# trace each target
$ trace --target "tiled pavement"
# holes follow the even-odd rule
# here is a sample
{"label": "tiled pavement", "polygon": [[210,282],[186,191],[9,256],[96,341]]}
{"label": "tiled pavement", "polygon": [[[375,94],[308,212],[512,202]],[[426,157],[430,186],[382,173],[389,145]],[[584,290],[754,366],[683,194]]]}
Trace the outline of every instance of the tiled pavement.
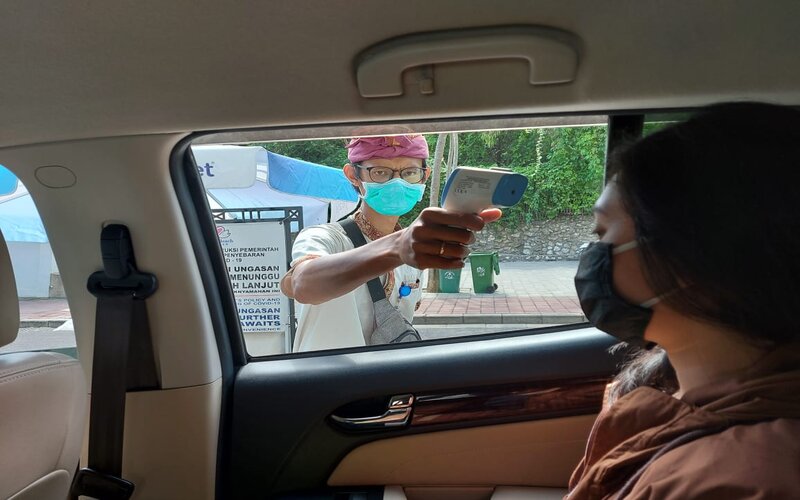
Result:
{"label": "tiled pavement", "polygon": [[[552,262],[504,262],[500,264],[501,274],[494,277],[499,289],[494,294],[473,294],[470,267],[465,267],[462,273],[460,293],[424,293],[422,303],[415,317],[414,324],[536,324],[569,323],[583,321],[584,317],[574,291],[573,279],[578,263],[573,261]],[[39,326],[56,327],[70,318],[69,309],[65,299],[20,300],[22,326]]]}
{"label": "tiled pavement", "polygon": [[20,299],[20,321],[22,327],[49,327],[53,328],[59,326],[71,318],[69,308],[66,299]]}
{"label": "tiled pavement", "polygon": [[573,280],[577,266],[577,261],[560,261],[556,262],[504,262],[500,264],[500,274],[494,277],[498,288],[494,294],[473,294],[471,272],[468,266],[462,271],[460,293],[424,293],[422,303],[415,317],[414,324],[482,323],[487,324],[530,324],[579,322],[586,320],[576,297]]}

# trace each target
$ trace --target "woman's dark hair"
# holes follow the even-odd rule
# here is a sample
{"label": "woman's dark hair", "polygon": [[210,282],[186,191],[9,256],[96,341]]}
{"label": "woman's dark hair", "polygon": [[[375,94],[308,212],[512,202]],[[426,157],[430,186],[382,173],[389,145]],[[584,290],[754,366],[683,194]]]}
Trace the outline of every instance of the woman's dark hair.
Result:
{"label": "woman's dark hair", "polygon": [[800,202],[800,112],[791,108],[757,103],[733,103],[707,107],[687,121],[663,129],[636,142],[615,155],[611,166],[625,206],[633,218],[648,283],[672,308],[688,316],[736,331],[755,341],[770,344],[785,342],[800,338],[800,330],[797,326],[800,313],[800,207],[793,205]]}
{"label": "woman's dark hair", "polygon": [[[669,126],[613,153],[609,167],[616,180],[624,206],[634,221],[646,280],[667,305],[688,316],[735,331],[756,344],[769,346],[800,339],[798,324],[800,313],[800,207],[793,205],[800,202],[800,110],[761,103],[734,103],[709,106],[685,122]],[[612,386],[611,400],[639,386],[649,385],[671,393],[678,389],[674,373],[663,349],[658,348],[633,355]]]}
{"label": "woman's dark hair", "polygon": [[[606,405],[611,405],[619,398],[639,387],[648,386],[669,394],[675,393],[679,388],[677,377],[664,349],[656,346],[649,350],[634,348],[628,352],[621,370],[609,387],[606,396]],[[629,349],[628,343],[618,343],[609,350],[613,353]]]}

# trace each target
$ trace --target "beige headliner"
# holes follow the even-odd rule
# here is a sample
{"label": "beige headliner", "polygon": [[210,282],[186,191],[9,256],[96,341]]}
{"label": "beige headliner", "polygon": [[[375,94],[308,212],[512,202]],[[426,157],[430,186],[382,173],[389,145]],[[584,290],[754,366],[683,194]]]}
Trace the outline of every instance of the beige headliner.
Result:
{"label": "beige headliner", "polygon": [[[679,2],[644,0],[605,2],[569,0],[535,1],[429,0],[334,2],[322,0],[244,2],[176,1],[122,2],[6,0],[0,6],[0,146],[118,135],[367,120],[516,113],[687,106],[729,99],[752,98],[800,104],[800,68],[796,58],[800,50],[800,3],[793,1],[705,1]],[[526,67],[520,63],[465,64],[436,67],[436,95],[368,100],[360,97],[354,82],[353,59],[361,50],[386,38],[421,31],[510,24],[539,24],[569,30],[584,40],[577,80],[571,84],[537,88],[526,85]],[[489,84],[493,92],[479,92]]]}

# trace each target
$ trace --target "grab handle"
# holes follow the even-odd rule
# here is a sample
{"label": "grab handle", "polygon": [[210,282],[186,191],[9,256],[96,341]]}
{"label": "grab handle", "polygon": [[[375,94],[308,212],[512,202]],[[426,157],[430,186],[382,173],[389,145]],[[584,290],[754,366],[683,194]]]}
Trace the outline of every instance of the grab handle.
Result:
{"label": "grab handle", "polygon": [[[437,64],[502,59],[523,59],[529,62],[529,84],[534,85],[545,85],[572,82],[575,78],[578,63],[577,38],[568,32],[551,28],[531,26],[513,26],[424,33],[405,36],[380,43],[362,52],[357,59],[356,75],[359,92],[364,97],[373,98],[403,95],[402,73],[409,68]],[[429,72],[427,85],[419,87],[425,93],[433,93],[433,72]]]}

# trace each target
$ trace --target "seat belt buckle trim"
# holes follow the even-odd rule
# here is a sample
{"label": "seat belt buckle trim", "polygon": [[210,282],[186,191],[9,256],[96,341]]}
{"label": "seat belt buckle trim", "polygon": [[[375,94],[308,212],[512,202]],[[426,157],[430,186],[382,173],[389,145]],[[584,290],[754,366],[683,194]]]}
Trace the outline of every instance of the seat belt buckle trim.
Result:
{"label": "seat belt buckle trim", "polygon": [[154,275],[147,273],[130,273],[125,279],[110,279],[105,272],[99,271],[90,275],[87,285],[88,291],[96,297],[126,293],[131,293],[135,299],[144,299],[155,293],[158,287],[158,282]]}
{"label": "seat belt buckle trim", "polygon": [[129,230],[126,226],[119,224],[110,224],[102,229],[101,236],[101,251],[103,262],[103,271],[94,272],[89,278],[87,285],[88,290],[96,297],[126,293],[131,293],[135,299],[144,299],[153,294],[158,288],[158,283],[156,278],[153,274],[142,272],[137,269]]}
{"label": "seat belt buckle trim", "polygon": [[129,500],[131,497],[135,488],[134,484],[122,478],[101,473],[90,468],[83,468],[78,471],[72,484],[71,493],[74,499],[81,495],[103,500]]}

